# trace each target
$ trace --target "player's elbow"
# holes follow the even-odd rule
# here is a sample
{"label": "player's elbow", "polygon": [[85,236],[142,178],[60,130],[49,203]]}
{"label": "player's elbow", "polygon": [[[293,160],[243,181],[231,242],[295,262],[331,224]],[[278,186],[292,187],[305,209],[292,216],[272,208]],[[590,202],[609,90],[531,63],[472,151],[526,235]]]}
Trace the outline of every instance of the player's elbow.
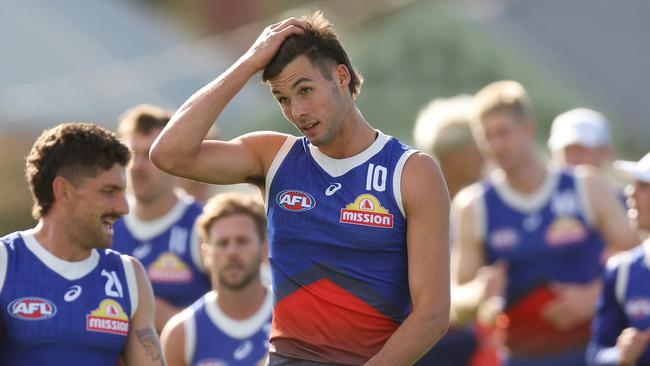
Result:
{"label": "player's elbow", "polygon": [[178,170],[182,165],[182,163],[179,158],[180,154],[176,153],[173,148],[159,138],[154,143],[151,148],[149,152],[149,158],[152,163],[158,168],[164,171],[172,174]]}

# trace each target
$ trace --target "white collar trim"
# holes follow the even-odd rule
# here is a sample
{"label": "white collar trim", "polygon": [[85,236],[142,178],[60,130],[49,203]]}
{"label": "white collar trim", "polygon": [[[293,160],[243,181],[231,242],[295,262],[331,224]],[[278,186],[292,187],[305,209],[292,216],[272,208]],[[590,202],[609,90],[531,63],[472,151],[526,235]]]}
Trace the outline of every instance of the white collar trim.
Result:
{"label": "white collar trim", "polygon": [[520,211],[530,213],[538,211],[547,203],[559,181],[559,172],[555,168],[548,167],[546,171],[546,175],[542,184],[536,191],[529,194],[522,193],[515,190],[508,184],[504,173],[499,170],[495,171],[489,178],[493,183],[498,194],[503,200],[507,204]]}
{"label": "white collar trim", "polygon": [[373,143],[367,148],[358,154],[354,156],[342,159],[331,158],[323,153],[316,147],[310,144],[309,146],[311,154],[314,159],[323,170],[333,177],[340,177],[369,159],[380,151],[385,146],[388,141],[388,137],[377,129],[377,137]]}
{"label": "white collar trim", "polygon": [[[157,219],[150,221],[144,221],[137,217],[134,210],[124,217],[124,221],[126,226],[130,232],[137,240],[142,241],[150,240],[161,234],[182,217],[186,211],[188,207],[192,204],[193,200],[190,196],[177,194],[177,201],[173,208],[163,216]],[[130,203],[134,202],[130,198]]]}
{"label": "white collar trim", "polygon": [[214,290],[205,295],[205,304],[206,312],[214,325],[230,337],[238,339],[243,339],[248,338],[257,332],[263,326],[268,322],[272,310],[273,300],[272,292],[267,287],[266,292],[266,297],[263,303],[255,314],[246,320],[236,320],[226,315],[217,304],[217,300],[218,294]]}
{"label": "white collar trim", "polygon": [[90,256],[80,261],[70,262],[57,257],[45,249],[37,240],[34,235],[34,229],[24,231],[20,232],[27,248],[31,252],[50,269],[68,280],[76,280],[90,273],[97,265],[99,261],[99,254],[96,249],[92,249]]}

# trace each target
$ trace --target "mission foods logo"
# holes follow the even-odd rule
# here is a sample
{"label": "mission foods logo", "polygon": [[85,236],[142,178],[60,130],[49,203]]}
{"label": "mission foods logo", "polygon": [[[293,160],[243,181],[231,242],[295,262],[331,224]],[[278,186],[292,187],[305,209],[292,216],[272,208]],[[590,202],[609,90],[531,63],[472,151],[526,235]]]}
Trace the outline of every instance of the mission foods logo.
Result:
{"label": "mission foods logo", "polygon": [[128,318],[119,303],[111,299],[105,299],[100,303],[99,307],[86,316],[86,329],[90,331],[127,335],[129,328],[129,323]]}
{"label": "mission foods logo", "polygon": [[44,320],[52,317],[56,314],[57,310],[56,306],[49,300],[37,297],[24,297],[13,300],[8,306],[7,309],[11,316],[18,319],[27,320]]}
{"label": "mission foods logo", "polygon": [[183,262],[181,258],[170,252],[164,252],[147,268],[147,273],[150,280],[155,283],[186,283],[192,280],[192,273],[189,267]]}
{"label": "mission foods logo", "polygon": [[363,194],[358,196],[353,203],[347,205],[340,213],[340,222],[343,223],[384,228],[393,228],[393,215],[388,212],[388,210],[382,207],[378,199],[370,194]]}
{"label": "mission foods logo", "polygon": [[316,206],[316,202],[312,195],[302,191],[296,190],[284,190],[279,193],[276,197],[276,201],[279,206],[286,210],[296,212],[300,212],[310,210]]}

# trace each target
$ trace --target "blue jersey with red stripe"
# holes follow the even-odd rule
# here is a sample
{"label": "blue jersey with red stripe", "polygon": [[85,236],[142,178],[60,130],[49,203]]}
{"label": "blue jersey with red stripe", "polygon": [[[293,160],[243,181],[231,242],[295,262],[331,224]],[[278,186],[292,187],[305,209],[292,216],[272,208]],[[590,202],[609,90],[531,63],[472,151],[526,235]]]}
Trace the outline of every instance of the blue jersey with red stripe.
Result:
{"label": "blue jersey with red stripe", "polygon": [[342,364],[360,364],[375,354],[410,312],[410,297],[407,272],[406,223],[401,202],[400,183],[402,170],[406,160],[414,151],[394,138],[379,133],[374,143],[358,155],[345,159],[332,159],[310,144],[306,138],[288,139],[272,163],[267,179],[267,201],[270,253],[275,302],[271,340],[271,352],[294,358]]}
{"label": "blue jersey with red stripe", "polygon": [[[588,361],[589,365],[610,366],[619,365],[619,355],[615,348],[618,338],[625,328],[632,327],[644,332],[650,330],[650,240],[647,240],[644,244],[628,252],[620,254],[610,260],[604,275],[604,287],[596,307],[596,314],[592,326],[592,335],[588,355]],[[650,366],[650,346],[648,346],[634,365],[640,366]]]}
{"label": "blue jersey with red stripe", "polygon": [[19,365],[116,365],[126,342],[131,317],[137,303],[137,291],[134,272],[131,262],[118,253],[111,250],[93,250],[89,258],[79,262],[68,262],[57,258],[42,247],[28,231],[8,235],[0,240],[0,365],[6,366]]}
{"label": "blue jersey with red stripe", "polygon": [[151,282],[155,296],[164,299],[174,306],[179,307],[187,307],[199,298],[210,289],[210,283],[208,277],[203,270],[200,257],[198,237],[194,229],[195,220],[202,211],[202,207],[187,197],[179,197],[178,202],[171,211],[161,218],[150,222],[140,221],[133,212],[114,223],[113,249],[131,255],[140,260],[147,272],[148,277]]}
{"label": "blue jersey with red stripe", "polygon": [[186,365],[202,366],[217,365],[240,366],[264,366],[268,352],[269,344],[268,340],[271,329],[271,318],[273,298],[269,289],[264,302],[257,312],[249,318],[244,320],[232,319],[222,312],[217,303],[217,296],[216,292],[210,292],[201,298],[178,316],[182,318],[185,335],[185,361]]}
{"label": "blue jersey with red stripe", "polygon": [[605,243],[592,226],[582,183],[572,170],[559,170],[549,168],[545,182],[536,194],[524,197],[511,190],[503,179],[489,179],[482,183],[486,217],[485,224],[485,249],[488,262],[506,261],[508,280],[506,295],[506,313],[510,319],[507,342],[513,356],[542,357],[558,353],[568,352],[586,345],[589,331],[588,322],[567,331],[560,331],[544,320],[541,311],[555,296],[550,286],[552,282],[586,284],[598,278],[603,270],[602,257]]}

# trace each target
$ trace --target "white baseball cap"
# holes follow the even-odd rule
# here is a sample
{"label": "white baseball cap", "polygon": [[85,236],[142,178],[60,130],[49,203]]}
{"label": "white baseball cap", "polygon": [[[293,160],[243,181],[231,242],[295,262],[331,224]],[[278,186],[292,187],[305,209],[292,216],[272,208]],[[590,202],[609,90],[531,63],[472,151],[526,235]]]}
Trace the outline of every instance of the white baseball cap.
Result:
{"label": "white baseball cap", "polygon": [[562,149],[569,145],[576,144],[591,148],[611,145],[611,136],[608,121],[602,114],[593,110],[585,108],[578,108],[570,110],[559,115],[553,121],[548,142],[548,146],[550,150],[555,151]]}
{"label": "white baseball cap", "polygon": [[620,160],[614,161],[613,166],[616,170],[624,175],[628,176],[637,181],[641,181],[646,183],[650,183],[650,153],[647,153],[642,159],[637,162],[633,161],[624,161]]}

